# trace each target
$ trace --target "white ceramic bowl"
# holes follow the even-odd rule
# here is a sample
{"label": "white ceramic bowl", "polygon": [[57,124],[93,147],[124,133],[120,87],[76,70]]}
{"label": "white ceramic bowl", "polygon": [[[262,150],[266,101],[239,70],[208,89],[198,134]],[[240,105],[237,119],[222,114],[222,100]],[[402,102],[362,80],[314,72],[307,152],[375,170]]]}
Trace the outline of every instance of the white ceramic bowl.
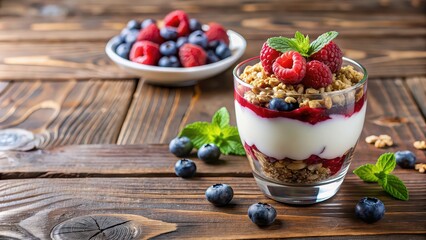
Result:
{"label": "white ceramic bowl", "polygon": [[116,63],[116,64],[130,73],[143,78],[147,81],[154,84],[172,86],[187,86],[195,84],[196,82],[216,75],[224,71],[236,62],[243,54],[246,48],[246,40],[239,34],[229,29],[227,32],[230,40],[230,47],[232,54],[231,56],[218,62],[201,66],[186,68],[170,68],[155,66],[140,64],[122,58],[115,53],[112,48],[112,41],[110,40],[107,44],[105,50],[109,58]]}

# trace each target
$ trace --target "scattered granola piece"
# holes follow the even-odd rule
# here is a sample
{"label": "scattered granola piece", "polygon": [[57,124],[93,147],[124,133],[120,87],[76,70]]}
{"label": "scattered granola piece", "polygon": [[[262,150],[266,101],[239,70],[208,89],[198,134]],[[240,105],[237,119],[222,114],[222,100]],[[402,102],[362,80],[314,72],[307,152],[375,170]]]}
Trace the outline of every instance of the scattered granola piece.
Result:
{"label": "scattered granola piece", "polygon": [[417,170],[421,173],[425,173],[426,171],[426,164],[422,163],[417,164],[415,166],[415,170]]}
{"label": "scattered granola piece", "polygon": [[371,135],[367,137],[366,136],[365,140],[367,143],[372,144],[373,144],[379,139],[378,136],[374,135]]}
{"label": "scattered granola piece", "polygon": [[377,136],[375,135],[371,135],[366,138],[365,141],[370,144],[375,144],[373,145],[377,148],[383,148],[393,146],[393,142],[392,138],[388,135],[381,135]]}
{"label": "scattered granola piece", "polygon": [[413,146],[417,149],[421,150],[425,150],[426,148],[426,141],[415,141],[413,144]]}

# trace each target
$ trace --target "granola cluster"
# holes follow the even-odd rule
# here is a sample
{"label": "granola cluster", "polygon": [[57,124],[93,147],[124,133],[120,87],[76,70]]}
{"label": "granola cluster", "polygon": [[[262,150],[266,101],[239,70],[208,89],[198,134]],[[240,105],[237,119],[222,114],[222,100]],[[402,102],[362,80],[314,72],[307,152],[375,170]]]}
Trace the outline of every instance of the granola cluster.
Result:
{"label": "granola cluster", "polygon": [[248,155],[248,156],[252,162],[257,160],[260,164],[262,173],[267,177],[279,182],[294,183],[312,183],[322,181],[327,179],[333,175],[329,168],[324,167],[322,163],[318,163],[310,164],[306,161],[295,161],[286,159],[282,160],[270,161],[267,156],[260,152],[256,150],[252,150],[255,159],[253,159],[253,156]]}
{"label": "granola cluster", "polygon": [[268,75],[264,70],[261,64],[259,63],[246,67],[240,77],[243,80],[254,87],[250,91],[245,91],[244,98],[253,104],[264,107],[268,107],[270,101],[274,98],[281,98],[290,103],[298,102],[300,107],[307,106],[311,108],[325,108],[329,109],[334,105],[343,106],[352,103],[361,99],[364,93],[362,88],[358,89],[356,93],[350,91],[350,92],[343,94],[337,94],[328,96],[324,96],[319,99],[318,95],[314,98],[304,94],[318,94],[346,89],[355,85],[363,79],[363,74],[357,71],[350,65],[342,67],[338,73],[333,75],[333,80],[331,84],[324,88],[317,89],[311,88],[305,88],[303,84],[293,85],[287,85],[282,82],[274,75]]}

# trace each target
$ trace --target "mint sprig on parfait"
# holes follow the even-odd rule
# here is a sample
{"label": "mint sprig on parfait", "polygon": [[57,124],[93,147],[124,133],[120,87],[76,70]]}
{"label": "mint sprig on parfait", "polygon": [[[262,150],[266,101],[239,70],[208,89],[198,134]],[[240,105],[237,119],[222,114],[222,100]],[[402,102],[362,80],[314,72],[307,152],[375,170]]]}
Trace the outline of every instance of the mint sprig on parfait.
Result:
{"label": "mint sprig on parfait", "polygon": [[299,52],[303,57],[308,57],[322,49],[326,45],[331,41],[338,36],[338,32],[334,31],[330,31],[325,33],[321,35],[314,41],[310,42],[308,34],[305,36],[301,33],[298,30],[295,34],[294,38],[278,37],[272,37],[267,40],[267,44],[272,48],[280,52],[295,51]]}

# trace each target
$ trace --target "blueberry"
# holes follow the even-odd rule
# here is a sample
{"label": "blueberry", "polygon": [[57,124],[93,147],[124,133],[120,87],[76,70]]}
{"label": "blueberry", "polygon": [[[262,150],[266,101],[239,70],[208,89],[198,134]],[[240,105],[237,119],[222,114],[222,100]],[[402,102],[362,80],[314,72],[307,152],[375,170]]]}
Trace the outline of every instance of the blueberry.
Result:
{"label": "blueberry", "polygon": [[215,50],[215,54],[221,59],[224,59],[232,55],[231,51],[227,45],[225,43],[221,42],[216,48]]}
{"label": "blueberry", "polygon": [[175,55],[177,54],[177,50],[178,50],[174,41],[168,41],[161,44],[159,50],[160,48],[160,53],[164,56],[168,56]]}
{"label": "blueberry", "polygon": [[400,167],[405,168],[414,168],[415,166],[416,161],[416,157],[411,151],[405,150],[407,151],[397,151],[395,154],[396,162]]}
{"label": "blueberry", "polygon": [[154,24],[157,22],[153,19],[144,19],[146,20],[142,21],[141,25],[141,29],[143,29],[152,24]]}
{"label": "blueberry", "polygon": [[188,43],[188,37],[179,37],[176,42],[177,48],[179,48],[183,45],[187,43]]}
{"label": "blueberry", "polygon": [[118,36],[113,37],[111,41],[112,41],[112,47],[113,51],[116,51],[117,47],[121,44],[123,43],[123,39],[122,36],[118,35]]}
{"label": "blueberry", "polygon": [[172,140],[169,145],[169,149],[171,153],[178,157],[183,157],[189,155],[193,148],[193,145],[190,139],[184,136],[180,137],[178,137]]}
{"label": "blueberry", "polygon": [[172,27],[165,27],[160,29],[160,34],[163,39],[168,40],[176,40],[178,36],[177,29]]}
{"label": "blueberry", "polygon": [[177,176],[184,178],[189,178],[194,176],[196,172],[196,165],[192,160],[186,159],[180,159],[182,160],[178,160],[175,165],[175,172]]}
{"label": "blueberry", "polygon": [[139,32],[139,30],[135,29],[131,29],[125,36],[124,42],[125,41],[127,43],[134,44],[132,43],[136,42]]}
{"label": "blueberry", "polygon": [[213,50],[215,50],[217,47],[221,42],[222,41],[214,40],[209,42],[208,41],[208,45],[207,48]]}
{"label": "blueberry", "polygon": [[218,147],[214,144],[210,143],[211,144],[205,144],[199,149],[198,150],[197,154],[198,158],[207,163],[209,163],[214,162],[218,160],[221,154],[221,153]]}
{"label": "blueberry", "polygon": [[269,105],[269,109],[279,111],[291,111],[299,107],[299,105],[296,101],[296,103],[288,103],[283,100],[284,99],[278,98],[274,98],[270,101]]}
{"label": "blueberry", "polygon": [[275,208],[270,205],[266,203],[260,203],[260,202],[250,206],[248,210],[248,215],[252,222],[258,225],[263,226],[272,224],[274,222],[277,215]]}
{"label": "blueberry", "polygon": [[126,59],[130,58],[129,57],[129,53],[131,49],[131,47],[132,45],[128,43],[123,43],[119,45],[116,50],[117,55],[118,55],[123,58]]}
{"label": "blueberry", "polygon": [[177,57],[175,56],[164,56],[160,58],[158,65],[161,67],[180,67],[180,63]]}
{"label": "blueberry", "polygon": [[136,20],[130,20],[127,24],[127,28],[130,29],[140,29],[140,23]]}
{"label": "blueberry", "polygon": [[206,35],[203,31],[199,30],[198,30],[194,32],[193,32],[189,35],[188,40],[189,43],[201,46],[202,48],[206,48],[207,46],[208,40]]}
{"label": "blueberry", "polygon": [[234,194],[232,189],[229,185],[225,184],[214,184],[207,189],[205,193],[206,198],[208,201],[216,206],[224,206],[228,204],[232,199]]}
{"label": "blueberry", "polygon": [[383,218],[383,217],[385,213],[385,207],[383,203],[383,202],[376,198],[372,197],[363,197],[357,204],[355,208],[355,215],[359,218],[365,222],[369,223],[373,223]]}
{"label": "blueberry", "polygon": [[202,30],[202,24],[196,19],[195,18],[191,18],[189,21],[190,29],[191,32],[197,31],[198,30]]}
{"label": "blueberry", "polygon": [[210,63],[214,63],[220,61],[220,60],[215,54],[212,50],[208,50],[207,53],[207,61],[208,65]]}

